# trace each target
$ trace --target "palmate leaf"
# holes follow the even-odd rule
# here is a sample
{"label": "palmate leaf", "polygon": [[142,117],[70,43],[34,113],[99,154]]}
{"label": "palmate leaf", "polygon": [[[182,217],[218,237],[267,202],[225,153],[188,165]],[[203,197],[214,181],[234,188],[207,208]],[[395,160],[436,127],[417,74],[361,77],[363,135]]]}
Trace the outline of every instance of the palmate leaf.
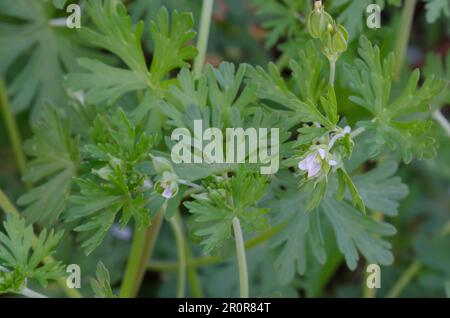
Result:
{"label": "palmate leaf", "polygon": [[189,66],[187,61],[193,59],[197,54],[197,50],[193,45],[185,45],[194,38],[196,33],[193,29],[194,22],[192,14],[188,13],[179,13],[175,10],[169,20],[169,12],[163,7],[159,12],[155,20],[150,23],[150,30],[154,45],[153,57],[150,70],[152,83],[156,83],[162,80],[170,72],[175,69]]}
{"label": "palmate leaf", "polygon": [[49,224],[55,223],[66,205],[66,201],[70,192],[72,183],[72,179],[75,175],[79,162],[78,143],[78,139],[71,136],[71,126],[69,120],[61,116],[59,111],[49,106],[40,120],[36,124],[33,130],[34,134],[33,138],[25,142],[25,153],[29,156],[33,158],[28,164],[28,170],[24,177],[24,181],[30,181],[36,185],[33,189],[19,198],[18,204],[26,207],[23,212],[28,220],[33,223],[38,222]]}
{"label": "palmate leaf", "polygon": [[[45,229],[40,233],[37,240],[33,244],[33,229],[31,225],[26,226],[24,221],[15,216],[9,216],[3,224],[6,233],[0,232],[0,265],[8,270],[14,272],[14,278],[2,275],[4,279],[15,280],[14,286],[19,287],[23,287],[24,281],[20,285],[17,280],[21,277],[32,279],[36,279],[41,285],[45,287],[48,281],[59,278],[62,274],[62,264],[57,261],[42,263],[44,259],[55,252],[56,247],[62,237],[63,232],[56,233],[52,230],[48,231]],[[0,290],[0,293],[7,292],[4,290]],[[11,287],[11,280],[8,285]],[[16,293],[21,290],[15,290]]]}
{"label": "palmate leaf", "polygon": [[69,75],[67,85],[76,91],[80,90],[86,92],[86,98],[88,102],[95,103],[101,103],[106,102],[110,104],[123,94],[134,90],[147,88],[148,84],[149,75],[144,55],[141,46],[141,36],[144,25],[142,23],[138,23],[133,31],[131,20],[127,15],[126,8],[122,3],[116,0],[107,1],[106,0],[87,2],[86,11],[99,31],[95,31],[87,28],[83,28],[81,33],[89,43],[96,46],[107,50],[121,59],[121,60],[129,69],[113,67],[97,60],[83,59],[79,61],[82,67],[86,69],[89,73],[75,73]]}
{"label": "palmate leaf", "polygon": [[[329,222],[333,228],[339,250],[344,256],[350,269],[355,270],[360,253],[369,261],[380,264],[388,265],[393,261],[389,243],[383,240],[382,236],[389,236],[395,234],[395,228],[386,223],[375,221],[372,217],[362,214],[347,202],[351,199],[349,193],[341,202],[335,198],[337,189],[333,180],[328,192],[315,210],[307,212],[308,193],[299,193],[296,189],[296,178],[286,171],[281,171],[278,179],[273,182],[268,195],[261,205],[279,213],[275,214],[275,224],[285,224],[285,228],[270,241],[277,255],[274,265],[278,274],[278,279],[284,284],[291,282],[296,274],[303,275],[309,266],[314,266],[314,261],[323,264],[327,261],[326,248],[329,243],[324,238],[323,228],[328,228],[324,222]],[[366,198],[372,196],[366,203],[369,208],[389,214],[394,214],[398,205],[397,201],[404,197],[405,186],[396,178],[391,177],[397,166],[390,161],[380,167],[360,176],[352,177],[358,185],[359,192]],[[385,198],[386,192],[395,186],[399,188]],[[376,174],[378,175],[373,184],[368,181]]]}
{"label": "palmate leaf", "polygon": [[193,17],[188,13],[179,13],[175,11],[170,18],[167,10],[163,7],[159,12],[155,21],[150,23],[150,29],[153,42],[153,57],[149,72],[145,59],[143,50],[141,46],[141,38],[144,26],[142,20],[133,28],[125,6],[117,0],[105,1],[106,0],[90,2],[87,6],[86,11],[96,26],[97,30],[83,29],[82,34],[90,44],[107,50],[119,58],[128,68],[121,68],[109,65],[97,60],[87,59],[79,59],[80,64],[89,73],[74,73],[69,75],[67,85],[75,91],[81,90],[85,92],[87,101],[93,103],[104,103],[111,104],[127,93],[134,91],[151,89],[157,91],[161,86],[161,81],[173,70],[177,68],[188,67],[187,61],[195,57],[197,53],[196,48],[187,44],[195,35],[193,29]]}
{"label": "palmate leaf", "polygon": [[266,48],[271,48],[282,38],[286,37],[290,39],[297,37],[301,32],[305,30],[302,26],[302,22],[301,18],[303,13],[303,19],[308,13],[308,1],[286,0],[279,1],[273,0],[251,0],[258,8],[257,14],[265,18],[262,26],[268,30],[265,44]]}
{"label": "palmate leaf", "polygon": [[119,223],[123,228],[132,217],[138,226],[144,227],[149,225],[150,221],[148,205],[148,201],[142,188],[145,176],[137,168],[143,161],[148,159],[150,150],[156,139],[141,132],[141,128],[131,124],[125,112],[119,109],[114,116],[104,115],[99,115],[94,124],[91,134],[91,142],[84,147],[84,156],[89,159],[91,171],[76,180],[81,192],[70,197],[70,205],[65,215],[65,219],[69,222],[73,221],[82,222],[74,230],[80,233],[82,245],[88,255],[101,243],[120,212]]}
{"label": "palmate leaf", "polygon": [[193,130],[193,120],[198,119],[203,119],[204,129],[209,128],[205,126],[222,128],[229,127],[234,127],[235,114],[246,111],[250,114],[252,103],[256,102],[256,96],[253,88],[243,84],[243,80],[246,69],[246,65],[241,65],[236,69],[232,63],[223,62],[218,68],[214,68],[208,65],[205,72],[197,82],[193,73],[186,69],[182,69],[177,78],[178,82],[177,85],[171,85],[166,95],[167,102],[160,103],[161,110],[169,118],[168,122],[171,126],[178,127],[186,127]]}
{"label": "palmate leaf", "polygon": [[[87,50],[81,46],[73,30],[52,25],[51,20],[55,13],[52,2],[41,0],[32,1],[24,0],[5,0],[0,2],[0,11],[2,15],[0,19],[0,75],[6,78],[12,107],[15,112],[19,112],[31,107],[33,120],[38,118],[45,103],[49,101],[56,105],[66,105],[67,97],[62,84],[64,73],[78,70],[76,59],[77,55],[91,56],[93,52]],[[18,63],[23,66],[17,68]],[[12,23],[15,20],[21,21]]]}
{"label": "palmate leaf", "polygon": [[[273,108],[283,111],[288,111],[300,121],[305,122],[316,122],[330,129],[336,128],[336,121],[337,115],[333,113],[331,118],[321,112],[318,107],[312,100],[318,96],[310,96],[304,100],[298,97],[291,90],[281,75],[276,65],[270,62],[267,73],[262,67],[248,67],[248,76],[251,82],[255,87],[258,98],[265,104]],[[298,73],[300,64],[292,63],[293,70]],[[303,92],[304,95],[309,92]]]}
{"label": "palmate leaf", "polygon": [[352,178],[366,206],[373,211],[381,212],[389,216],[394,216],[398,214],[399,201],[406,197],[409,191],[407,186],[403,183],[399,177],[392,177],[397,170],[398,164],[392,161],[385,161],[374,169],[361,175]]}
{"label": "palmate leaf", "polygon": [[391,236],[396,233],[396,229],[391,225],[384,222],[377,221],[368,216],[364,216],[345,201],[336,201],[332,196],[324,197],[320,208],[332,224],[334,229],[339,249],[344,255],[348,267],[352,270],[356,269],[358,259],[359,259],[358,251],[366,258],[368,262],[383,265],[391,265],[393,261],[393,256],[390,250],[391,246],[388,242],[382,239],[383,236]]}
{"label": "palmate leaf", "polygon": [[361,37],[359,53],[362,59],[357,60],[354,66],[349,67],[352,75],[351,87],[356,96],[351,96],[350,100],[368,110],[375,117],[372,121],[360,122],[359,125],[367,129],[371,137],[367,141],[372,144],[371,155],[375,156],[387,148],[392,149],[398,149],[404,162],[408,163],[415,157],[422,159],[434,157],[436,150],[435,140],[431,135],[430,129],[432,122],[425,120],[414,120],[407,118],[429,110],[431,103],[435,97],[441,93],[445,86],[445,81],[435,79],[433,75],[428,77],[420,88],[416,88],[421,74],[417,69],[410,77],[401,95],[392,101],[391,94],[393,75],[394,57],[392,53],[383,62],[380,57],[380,51],[377,46],[373,46],[367,38]]}
{"label": "palmate leaf", "polygon": [[[202,3],[198,2],[193,2],[189,0],[155,0],[151,1],[143,0],[135,0],[128,5],[129,12],[132,19],[135,23],[142,19],[148,24],[155,19],[159,11],[162,7],[166,7],[170,13],[175,10],[179,12],[192,12],[195,18],[199,15],[201,11],[201,7]],[[150,40],[150,30],[144,29],[144,42],[151,51],[153,47],[153,43]]]}
{"label": "palmate leaf", "polygon": [[194,219],[198,224],[198,228],[195,234],[201,237],[205,253],[209,253],[221,247],[223,243],[231,238],[233,217],[237,217],[242,225],[244,232],[252,232],[262,230],[268,226],[267,219],[262,215],[267,213],[267,209],[257,207],[256,204],[263,196],[268,183],[267,177],[245,170],[242,168],[237,171],[236,175],[213,188],[208,187],[207,193],[195,196],[196,201],[186,202],[185,205],[193,215]]}

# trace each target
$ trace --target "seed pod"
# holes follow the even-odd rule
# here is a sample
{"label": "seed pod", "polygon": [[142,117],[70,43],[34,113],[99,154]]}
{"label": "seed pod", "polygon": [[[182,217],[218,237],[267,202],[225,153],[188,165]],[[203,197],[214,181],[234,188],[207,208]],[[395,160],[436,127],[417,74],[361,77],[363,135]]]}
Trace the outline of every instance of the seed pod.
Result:
{"label": "seed pod", "polygon": [[346,29],[340,24],[335,27],[334,33],[332,37],[332,50],[337,53],[341,53],[347,50],[348,44],[348,39],[349,37]]}
{"label": "seed pod", "polygon": [[333,19],[328,13],[324,11],[324,8],[320,2],[321,1],[317,1],[315,8],[310,14],[308,18],[307,24],[308,30],[312,38],[321,38],[327,30],[329,24],[333,24]]}

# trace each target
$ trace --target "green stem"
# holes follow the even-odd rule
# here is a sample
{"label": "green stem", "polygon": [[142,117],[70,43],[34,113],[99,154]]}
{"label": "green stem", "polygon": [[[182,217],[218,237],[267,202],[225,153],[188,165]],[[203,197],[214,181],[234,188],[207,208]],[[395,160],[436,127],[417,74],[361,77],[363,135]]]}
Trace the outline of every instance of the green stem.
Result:
{"label": "green stem", "polygon": [[450,135],[450,125],[446,118],[445,117],[441,112],[440,110],[436,110],[433,114],[433,117],[436,121],[443,129],[447,134],[449,137]]}
{"label": "green stem", "polygon": [[187,266],[187,265],[192,259],[190,249],[184,231],[182,233],[183,235],[184,247],[186,255],[187,279],[188,278],[190,289],[191,295],[195,298],[202,298],[203,296],[202,288],[199,276],[198,275],[196,267],[191,266]]}
{"label": "green stem", "polygon": [[[19,212],[15,206],[11,202],[0,188],[0,208],[3,209],[6,214],[10,214],[20,218],[21,216]],[[64,291],[66,295],[72,298],[81,298],[82,296],[80,292],[75,289],[69,288],[64,278],[60,278],[56,281]],[[53,257],[49,256],[44,259],[44,264],[55,262],[54,261]],[[33,242],[37,242],[37,237],[33,234]]]}
{"label": "green stem", "polygon": [[422,267],[422,264],[418,261],[414,261],[407,269],[387,294],[386,298],[397,298],[401,294],[404,289],[416,275]]}
{"label": "green stem", "polygon": [[335,79],[336,64],[336,60],[334,59],[330,59],[329,61],[330,65],[330,69],[329,82],[332,87],[334,87]]}
{"label": "green stem", "polygon": [[151,225],[146,230],[139,229],[137,225],[132,244],[131,250],[128,261],[124,278],[121,287],[119,297],[124,298],[129,298],[136,297],[143,279],[147,262],[153,251],[155,243],[161,227],[164,216],[164,213],[167,206],[167,200],[154,218]]}
{"label": "green stem", "polygon": [[6,214],[11,214],[17,217],[20,217],[20,213],[19,212],[16,208],[11,202],[4,192],[0,189],[0,208],[2,208]]}
{"label": "green stem", "polygon": [[[16,160],[17,166],[20,173],[23,179],[26,172],[26,159],[22,149],[22,143],[20,134],[13,114],[12,113],[9,102],[5,83],[3,79],[0,79],[0,102],[6,128]],[[26,182],[25,184],[28,190],[32,187],[30,182]]]}
{"label": "green stem", "polygon": [[177,294],[177,298],[184,298],[185,294],[186,278],[186,255],[185,248],[186,246],[182,226],[181,218],[178,212],[170,219],[170,224],[172,228],[173,232],[175,236],[178,258],[178,279]]}
{"label": "green stem", "polygon": [[350,137],[353,138],[357,137],[358,136],[364,132],[365,132],[366,129],[364,127],[360,127],[358,128],[352,132],[351,131]]}
{"label": "green stem", "polygon": [[397,37],[395,53],[396,62],[394,66],[394,78],[399,79],[402,67],[403,67],[406,55],[407,47],[410,37],[411,28],[413,20],[417,0],[408,0],[404,2],[403,9],[401,17],[400,25]]}
{"label": "green stem", "polygon": [[236,250],[238,262],[240,282],[240,298],[249,298],[249,290],[248,275],[246,259],[245,248],[244,241],[239,219],[235,216],[232,221],[234,233],[236,246]]}
{"label": "green stem", "polygon": [[[246,241],[245,244],[245,248],[249,250],[266,241],[279,232],[288,224],[282,223],[271,228],[263,232],[259,235]],[[187,260],[188,273],[190,268],[196,268],[204,266],[213,265],[225,260],[218,256],[205,256],[197,258]],[[173,272],[177,271],[177,263],[168,261],[162,261],[152,260],[148,265],[148,270],[154,271]]]}
{"label": "green stem", "polygon": [[201,17],[199,33],[197,46],[198,50],[198,54],[194,62],[193,70],[196,78],[200,78],[205,60],[208,43],[212,13],[213,9],[213,0],[203,0],[202,10]]}

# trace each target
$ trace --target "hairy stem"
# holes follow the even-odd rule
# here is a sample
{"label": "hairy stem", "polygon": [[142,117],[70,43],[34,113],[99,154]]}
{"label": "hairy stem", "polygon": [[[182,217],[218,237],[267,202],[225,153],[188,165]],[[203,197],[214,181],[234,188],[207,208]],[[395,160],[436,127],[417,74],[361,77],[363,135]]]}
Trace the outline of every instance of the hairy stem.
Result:
{"label": "hairy stem", "polygon": [[399,79],[402,67],[403,67],[405,60],[407,48],[409,42],[412,23],[417,0],[408,0],[404,1],[402,14],[396,42],[395,54],[396,62],[394,66],[394,78]]}
{"label": "hairy stem", "polygon": [[238,262],[240,282],[240,298],[249,298],[249,290],[248,275],[246,259],[245,248],[244,241],[239,219],[235,216],[232,221],[234,233],[236,246],[236,250]]}
{"label": "hairy stem", "polygon": [[450,138],[450,124],[443,114],[442,114],[440,110],[436,110],[433,114],[433,117],[436,121],[443,129],[447,134]]}
{"label": "hairy stem", "polygon": [[[15,206],[11,202],[0,188],[0,207],[6,214],[10,214],[20,218],[21,216],[19,212]],[[69,288],[64,278],[60,278],[56,281],[64,291],[66,295],[72,298],[81,298],[82,296],[80,292],[73,288]],[[54,261],[53,257],[49,256],[42,260],[44,264],[50,263]],[[33,235],[33,242],[37,241],[36,235]]]}
{"label": "hairy stem", "polygon": [[[14,154],[16,161],[17,167],[22,177],[26,174],[26,158],[23,152],[22,147],[22,143],[20,134],[13,114],[12,113],[9,102],[5,83],[3,79],[0,79],[0,104],[6,128]],[[29,190],[31,187],[31,183],[26,181],[25,185]]]}
{"label": "hairy stem", "polygon": [[136,297],[143,279],[147,263],[153,251],[157,237],[159,233],[162,223],[164,217],[164,213],[167,206],[167,202],[166,200],[160,210],[154,218],[151,225],[146,230],[139,229],[137,224],[132,244],[131,251],[129,256],[125,274],[121,287],[119,297],[124,298],[131,298]]}
{"label": "hairy stem", "polygon": [[199,33],[197,46],[198,50],[198,54],[194,62],[193,70],[196,78],[200,78],[205,60],[208,43],[209,34],[212,14],[213,8],[213,0],[203,0],[202,10],[201,17]]}
{"label": "hairy stem", "polygon": [[185,248],[186,246],[182,226],[181,218],[178,212],[170,219],[170,224],[172,228],[173,232],[175,236],[178,258],[178,277],[177,294],[177,298],[184,298],[185,294],[186,278],[186,255]]}

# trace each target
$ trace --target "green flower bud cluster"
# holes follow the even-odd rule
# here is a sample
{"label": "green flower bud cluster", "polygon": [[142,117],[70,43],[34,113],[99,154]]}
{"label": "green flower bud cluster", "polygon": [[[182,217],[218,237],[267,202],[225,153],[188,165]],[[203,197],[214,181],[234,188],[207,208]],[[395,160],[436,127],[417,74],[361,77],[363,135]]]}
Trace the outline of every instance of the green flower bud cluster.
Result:
{"label": "green flower bud cluster", "polygon": [[339,55],[347,50],[348,44],[348,33],[344,27],[333,19],[325,10],[321,1],[316,1],[314,10],[309,14],[307,25],[309,33],[312,37],[321,41],[323,47],[322,49],[325,55],[330,59],[334,59],[336,60]]}
{"label": "green flower bud cluster", "polygon": [[347,50],[349,37],[348,33],[344,26],[336,22],[326,11],[321,1],[316,1],[314,9],[309,15],[307,23],[308,30],[312,38],[320,40],[322,53],[328,58],[331,68],[330,81],[333,86],[334,80],[334,72],[335,64],[341,54]]}

